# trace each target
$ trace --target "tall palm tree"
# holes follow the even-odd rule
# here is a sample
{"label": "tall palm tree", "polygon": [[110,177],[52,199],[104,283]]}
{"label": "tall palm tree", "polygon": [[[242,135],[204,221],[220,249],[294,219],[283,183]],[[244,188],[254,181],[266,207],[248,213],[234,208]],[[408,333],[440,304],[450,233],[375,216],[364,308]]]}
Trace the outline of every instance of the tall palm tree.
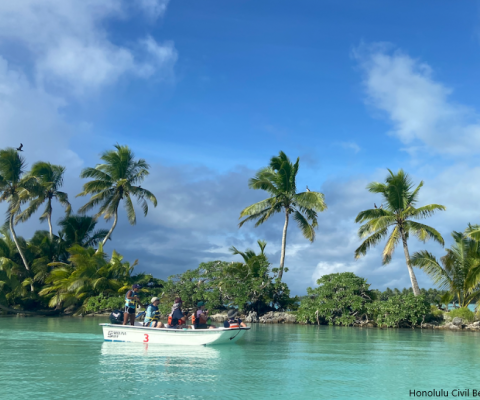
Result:
{"label": "tall palm tree", "polygon": [[118,210],[121,200],[125,200],[125,207],[129,221],[133,226],[136,222],[136,216],[132,201],[131,196],[136,197],[142,208],[145,216],[148,214],[148,208],[147,199],[156,207],[157,205],[157,199],[150,191],[135,185],[141,183],[149,173],[149,166],[144,159],[134,160],[134,154],[128,146],[117,145],[115,145],[116,150],[105,151],[100,157],[105,163],[99,164],[94,168],[85,168],[81,173],[81,178],[94,178],[85,184],[82,191],[78,196],[92,195],[91,199],[84,206],[80,208],[79,212],[83,214],[100,204],[99,212],[95,215],[95,219],[102,215],[106,221],[110,220],[113,216],[114,220],[112,227],[102,242],[103,246],[111,235],[117,224],[118,216]]}
{"label": "tall palm tree", "polygon": [[438,262],[434,255],[427,251],[420,251],[413,254],[411,261],[412,265],[419,267],[431,277],[434,283],[442,290],[448,289],[451,300],[457,300],[460,307],[467,307],[470,303],[475,302],[480,298],[480,243],[470,238],[466,234],[453,231],[452,235],[454,243],[444,256]]}
{"label": "tall palm tree", "polygon": [[366,238],[360,246],[355,251],[355,259],[367,254],[368,249],[376,245],[384,238],[388,236],[389,229],[393,228],[383,251],[383,265],[388,264],[398,243],[402,241],[407,266],[413,290],[415,297],[421,293],[410,260],[407,241],[411,233],[424,242],[430,238],[444,246],[444,241],[439,232],[430,226],[411,220],[426,218],[434,214],[437,210],[445,210],[444,205],[432,204],[416,208],[420,189],[423,185],[423,181],[415,188],[409,176],[401,169],[395,175],[390,169],[385,183],[373,182],[366,187],[370,192],[381,194],[383,198],[383,202],[379,209],[374,203],[375,208],[360,212],[357,216],[355,222],[364,224],[358,229],[360,238]]}
{"label": "tall palm tree", "polygon": [[64,243],[64,247],[68,248],[76,244],[85,247],[91,247],[95,246],[107,236],[109,230],[103,229],[95,230],[97,222],[96,219],[90,216],[70,215],[62,219],[58,223],[61,228],[60,235]]}
{"label": "tall palm tree", "polygon": [[21,194],[24,199],[26,198],[25,194],[31,192],[34,187],[34,183],[31,177],[24,177],[25,169],[25,162],[24,158],[20,156],[16,150],[12,148],[0,150],[0,202],[4,201],[8,202],[7,217],[9,228],[16,246],[26,269],[29,270],[29,266],[23,251],[19,243],[14,227],[14,217],[21,211],[20,208],[22,201]]}
{"label": "tall palm tree", "polygon": [[283,275],[287,234],[290,215],[292,215],[302,232],[304,237],[313,242],[315,238],[315,229],[318,225],[317,218],[317,212],[323,212],[327,207],[322,193],[308,190],[300,193],[296,193],[296,177],[299,167],[299,157],[294,165],[284,152],[280,151],[279,155],[271,158],[269,166],[258,171],[255,177],[249,180],[249,187],[256,190],[261,189],[270,194],[269,198],[249,206],[240,212],[240,218],[247,217],[239,223],[239,228],[247,221],[256,220],[256,227],[262,224],[276,213],[285,212],[285,222],[283,231],[281,255],[278,278],[281,281]]}
{"label": "tall palm tree", "polygon": [[37,184],[32,194],[27,193],[27,196],[31,198],[29,205],[24,211],[17,216],[17,221],[20,220],[23,222],[30,218],[38,209],[42,204],[46,202],[46,206],[43,213],[40,217],[40,221],[48,220],[50,239],[53,240],[53,232],[51,220],[52,214],[52,199],[56,199],[64,207],[67,217],[71,211],[71,206],[69,202],[67,193],[58,190],[63,184],[64,167],[46,162],[38,162],[33,165],[29,175],[35,179]]}

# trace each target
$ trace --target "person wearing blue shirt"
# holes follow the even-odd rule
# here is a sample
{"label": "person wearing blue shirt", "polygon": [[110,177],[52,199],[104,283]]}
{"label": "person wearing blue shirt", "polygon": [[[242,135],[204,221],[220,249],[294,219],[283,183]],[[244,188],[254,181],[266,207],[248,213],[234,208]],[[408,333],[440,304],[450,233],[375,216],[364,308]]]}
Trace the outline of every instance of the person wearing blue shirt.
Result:
{"label": "person wearing blue shirt", "polygon": [[139,284],[134,284],[131,290],[127,291],[125,298],[125,303],[124,318],[123,325],[127,325],[128,320],[130,320],[130,324],[134,327],[135,319],[135,315],[137,304],[139,304],[140,300],[138,296],[138,292],[141,287]]}
{"label": "person wearing blue shirt", "polygon": [[158,297],[153,297],[151,300],[151,304],[149,304],[146,310],[144,324],[145,327],[164,328],[164,324],[160,321],[160,313],[158,307],[160,301]]}

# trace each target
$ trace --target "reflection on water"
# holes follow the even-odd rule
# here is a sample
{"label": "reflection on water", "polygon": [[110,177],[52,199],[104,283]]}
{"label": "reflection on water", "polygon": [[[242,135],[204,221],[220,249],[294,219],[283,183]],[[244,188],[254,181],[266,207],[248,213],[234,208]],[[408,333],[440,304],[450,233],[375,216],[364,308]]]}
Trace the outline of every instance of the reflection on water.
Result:
{"label": "reflection on water", "polygon": [[151,344],[104,342],[99,319],[2,318],[0,322],[0,363],[2,370],[0,377],[0,399],[91,399],[96,400],[125,399],[137,396],[147,399],[156,398],[188,399],[247,398],[260,399],[269,398],[294,400],[304,398],[365,399],[409,399],[409,389],[428,390],[435,389],[474,388],[480,376],[476,366],[480,357],[479,334],[413,330],[388,330],[288,325],[254,325],[237,344],[214,347],[190,346],[156,346]]}
{"label": "reflection on water", "polygon": [[[99,372],[108,376],[112,375],[117,377],[121,376],[128,377],[132,371],[124,365],[135,365],[135,371],[149,380],[149,385],[155,387],[172,380],[178,383],[183,382],[192,384],[197,383],[212,383],[217,380],[217,376],[213,371],[217,370],[221,358],[220,350],[210,347],[166,346],[159,346],[137,343],[124,343],[104,342],[102,345]],[[228,358],[232,352],[226,352],[223,356]]]}

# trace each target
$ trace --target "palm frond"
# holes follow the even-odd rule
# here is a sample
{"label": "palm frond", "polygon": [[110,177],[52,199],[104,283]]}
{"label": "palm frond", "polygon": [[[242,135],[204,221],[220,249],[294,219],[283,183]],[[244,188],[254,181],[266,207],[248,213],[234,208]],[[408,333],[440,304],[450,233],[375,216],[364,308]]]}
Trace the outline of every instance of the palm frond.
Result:
{"label": "palm frond", "polygon": [[406,218],[410,217],[415,218],[427,218],[435,214],[436,211],[445,211],[446,207],[442,205],[435,204],[432,204],[424,206],[417,208],[415,208],[411,207],[406,210],[405,211],[405,216]]}
{"label": "palm frond", "polygon": [[314,210],[318,212],[322,212],[327,209],[327,205],[325,201],[325,197],[323,193],[311,191],[307,192],[302,192],[294,195],[293,198],[294,202],[300,207],[306,209],[310,209]]}
{"label": "palm frond", "polygon": [[410,220],[405,222],[404,226],[406,231],[412,233],[420,240],[424,242],[427,240],[431,239],[435,241],[444,246],[444,240],[440,233],[436,230],[430,226],[413,221]]}
{"label": "palm frond", "polygon": [[383,251],[383,264],[388,264],[391,260],[395,249],[401,238],[400,230],[397,224],[393,230],[389,238]]}
{"label": "palm frond", "polygon": [[378,208],[376,209],[370,209],[362,211],[358,214],[355,220],[356,223],[362,223],[365,221],[386,216],[392,216],[395,214],[387,210]]}
{"label": "palm frond", "polygon": [[441,266],[433,254],[427,251],[420,251],[413,254],[410,261],[412,266],[415,266],[421,269],[428,275],[432,278],[434,284],[442,290],[450,288],[453,282],[447,271]]}
{"label": "palm frond", "polygon": [[296,211],[293,213],[293,217],[296,221],[298,226],[302,232],[303,236],[311,242],[315,241],[315,231],[314,226],[310,224],[307,220],[300,212]]}
{"label": "palm frond", "polygon": [[385,229],[378,231],[374,233],[370,236],[365,239],[362,243],[355,251],[355,258],[357,259],[365,255],[370,248],[375,246],[377,244],[384,238],[388,235],[388,228],[385,228]]}

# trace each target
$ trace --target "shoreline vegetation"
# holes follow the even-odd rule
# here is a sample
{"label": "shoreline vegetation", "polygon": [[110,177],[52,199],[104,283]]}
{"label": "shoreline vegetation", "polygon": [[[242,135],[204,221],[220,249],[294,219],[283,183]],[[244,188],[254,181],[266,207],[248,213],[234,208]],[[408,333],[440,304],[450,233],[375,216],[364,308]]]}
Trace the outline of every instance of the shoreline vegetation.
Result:
{"label": "shoreline vegetation", "polygon": [[[369,249],[386,239],[382,262],[388,264],[397,245],[402,244],[407,270],[412,285],[410,289],[374,291],[365,279],[348,272],[325,275],[318,279],[314,288],[308,288],[305,296],[291,296],[288,286],[282,279],[288,271],[286,258],[287,234],[291,222],[295,222],[305,238],[313,244],[317,235],[319,213],[328,211],[324,194],[313,190],[297,191],[296,179],[300,166],[299,157],[293,164],[284,152],[271,158],[268,166],[258,171],[248,184],[250,189],[265,191],[269,197],[240,211],[239,228],[252,221],[257,226],[267,222],[270,217],[279,213],[285,217],[279,266],[272,266],[265,252],[268,243],[258,239],[258,249],[229,249],[238,261],[213,260],[163,280],[146,273],[134,273],[138,260],[130,263],[114,250],[108,253],[104,249],[112,246],[121,206],[125,208],[130,225],[136,225],[136,213],[132,199],[136,199],[146,218],[150,204],[157,206],[156,196],[140,185],[149,176],[149,165],[145,160],[136,158],[128,146],[117,145],[101,154],[101,163],[84,169],[80,176],[88,181],[77,196],[90,196],[85,204],[73,215],[67,193],[61,191],[66,167],[41,161],[34,163],[28,172],[20,149],[9,148],[0,150],[0,201],[7,204],[6,224],[0,229],[0,315],[65,315],[82,316],[100,314],[108,310],[123,309],[125,292],[136,282],[142,286],[139,293],[143,306],[153,297],[160,297],[160,311],[164,317],[168,314],[175,297],[182,297],[186,309],[194,310],[199,301],[205,301],[213,319],[222,320],[229,308],[237,308],[248,323],[294,323],[318,325],[326,324],[339,326],[419,328],[462,330],[480,330],[480,311],[474,312],[467,307],[478,303],[480,296],[480,225],[469,225],[463,232],[452,232],[453,244],[440,258],[425,250],[410,255],[408,243],[413,236],[422,242],[432,239],[443,248],[444,239],[437,229],[419,222],[439,211],[447,211],[443,204],[416,205],[423,182],[416,186],[402,169],[396,173],[389,170],[385,182],[372,182],[366,189],[380,195],[381,203],[368,210],[360,211],[355,221],[361,224],[358,233],[361,243],[352,256],[358,258],[366,255]],[[29,240],[18,236],[14,227],[35,216],[43,206],[39,220],[48,222],[48,230],[36,230]],[[420,289],[413,268],[420,268],[429,275],[437,289]],[[100,216],[113,223],[109,230],[95,229]],[[60,211],[56,203],[62,206],[63,214],[57,223],[57,233],[52,223],[53,215]]]}

